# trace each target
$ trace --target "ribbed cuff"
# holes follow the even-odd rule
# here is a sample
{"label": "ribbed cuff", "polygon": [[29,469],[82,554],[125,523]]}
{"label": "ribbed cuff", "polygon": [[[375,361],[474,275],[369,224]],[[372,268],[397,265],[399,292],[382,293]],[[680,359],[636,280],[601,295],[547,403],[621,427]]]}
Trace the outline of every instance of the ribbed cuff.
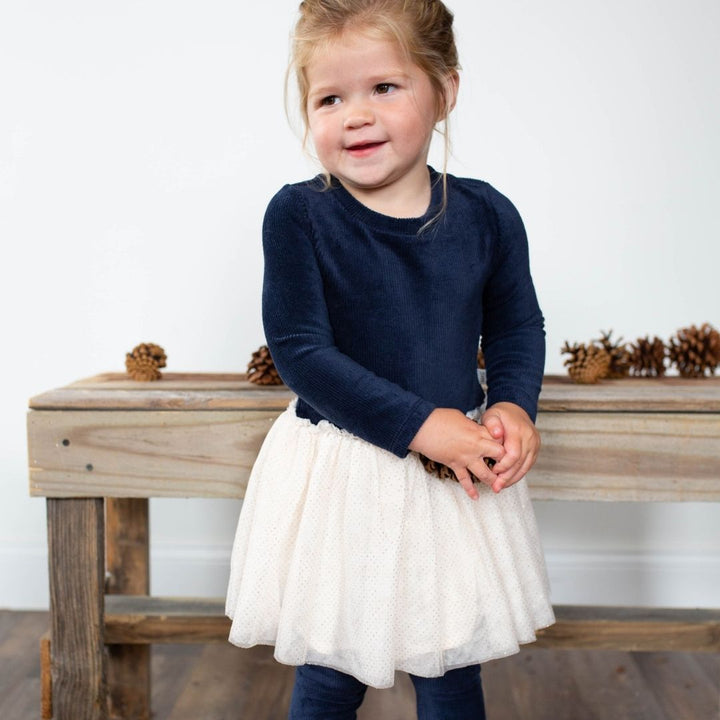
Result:
{"label": "ribbed cuff", "polygon": [[409,452],[409,445],[412,441],[419,430],[436,406],[432,403],[423,399],[419,399],[417,403],[412,407],[411,411],[405,421],[398,430],[391,443],[389,450],[398,457],[403,458],[407,456]]}
{"label": "ribbed cuff", "polygon": [[517,405],[527,412],[534,424],[536,420],[538,402],[536,398],[521,392],[518,392],[517,388],[511,387],[502,387],[494,388],[490,387],[488,392],[487,401],[487,409],[493,405],[500,402],[509,402]]}

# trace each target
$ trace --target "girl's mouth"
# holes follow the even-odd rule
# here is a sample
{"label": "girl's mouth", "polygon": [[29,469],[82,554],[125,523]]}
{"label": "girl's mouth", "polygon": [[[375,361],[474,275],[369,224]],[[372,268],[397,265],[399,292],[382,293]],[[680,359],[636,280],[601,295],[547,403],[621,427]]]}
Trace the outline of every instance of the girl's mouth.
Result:
{"label": "girl's mouth", "polygon": [[385,141],[379,141],[377,142],[372,142],[360,143],[347,147],[346,151],[353,156],[360,157],[371,154],[375,150],[383,145]]}

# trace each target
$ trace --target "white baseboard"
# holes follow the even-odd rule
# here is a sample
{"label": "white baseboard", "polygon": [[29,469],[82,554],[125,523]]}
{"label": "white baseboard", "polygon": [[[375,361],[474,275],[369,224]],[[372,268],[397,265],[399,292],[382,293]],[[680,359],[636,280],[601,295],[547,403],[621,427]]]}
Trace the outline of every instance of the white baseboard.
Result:
{"label": "white baseboard", "polygon": [[0,547],[0,608],[38,610],[46,610],[49,605],[47,550],[44,545],[16,545]]}
{"label": "white baseboard", "polygon": [[[581,552],[553,550],[546,553],[554,604],[637,605],[669,607],[720,607],[720,556],[710,553],[657,554]],[[151,568],[151,590],[152,594],[203,597],[224,597],[229,568],[230,548],[225,546],[189,546],[185,547],[158,544],[152,549]],[[45,546],[29,545],[24,547],[0,548],[0,607],[14,609],[48,609],[47,553]]]}
{"label": "white baseboard", "polygon": [[720,556],[715,553],[660,553],[648,554],[632,553],[572,552],[559,550],[546,552],[546,557],[554,604],[563,604],[680,607],[690,608],[697,607],[720,608]]}

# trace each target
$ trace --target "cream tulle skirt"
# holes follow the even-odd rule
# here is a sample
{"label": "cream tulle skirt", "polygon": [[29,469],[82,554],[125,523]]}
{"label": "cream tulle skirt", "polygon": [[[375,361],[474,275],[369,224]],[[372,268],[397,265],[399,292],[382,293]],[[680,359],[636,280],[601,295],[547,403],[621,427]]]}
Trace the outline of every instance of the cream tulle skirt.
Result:
{"label": "cream tulle skirt", "polygon": [[544,561],[525,480],[497,494],[481,485],[479,501],[470,500],[457,482],[440,480],[426,473],[416,455],[401,459],[324,421],[317,425],[296,416],[293,403],[274,423],[256,460],[242,508],[233,549],[225,613],[233,620],[229,640],[237,646],[275,645],[275,660],[289,665],[318,664],[341,670],[374,687],[392,687],[396,669],[427,677],[442,676],[447,670],[515,653],[520,644],[535,640],[535,631],[554,622]]}

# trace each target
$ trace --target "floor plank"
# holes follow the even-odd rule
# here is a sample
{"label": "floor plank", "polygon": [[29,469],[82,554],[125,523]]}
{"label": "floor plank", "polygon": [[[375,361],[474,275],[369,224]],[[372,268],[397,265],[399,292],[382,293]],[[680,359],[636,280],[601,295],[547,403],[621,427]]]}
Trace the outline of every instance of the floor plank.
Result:
{"label": "floor plank", "polygon": [[695,662],[704,670],[712,685],[713,684],[717,684],[720,680],[720,653],[699,653],[694,655]]}
{"label": "floor plank", "polygon": [[[482,675],[488,717],[498,720],[578,720],[574,710],[579,706],[580,698],[571,665],[572,657],[564,653],[527,649],[519,655],[483,664]],[[593,720],[590,715],[586,720]]]}
{"label": "floor plank", "polygon": [[[720,654],[698,653],[628,653],[611,651],[553,650],[528,647],[515,656],[484,664],[482,672],[490,720],[717,720],[720,716]],[[153,720],[284,720],[294,681],[294,668],[275,662],[271,647],[264,646],[243,650],[222,642],[204,645],[154,645],[152,650]],[[5,720],[37,720],[40,715],[39,639],[48,627],[47,613],[0,611],[0,719]],[[383,690],[369,689],[357,720],[413,720],[415,716],[415,695],[409,676],[398,672],[395,687]]]}
{"label": "floor plank", "polygon": [[665,713],[670,720],[693,720],[697,717],[720,718],[720,700],[718,690],[720,674],[715,675],[714,680],[708,677],[693,655],[676,653],[645,655],[636,652],[633,659],[653,695],[663,697]]}
{"label": "floor plank", "polygon": [[[166,718],[170,720],[223,720],[233,718],[255,718],[259,720],[283,717],[287,713],[294,676],[293,668],[281,665],[274,660],[271,647],[260,646],[246,650],[239,649],[229,644],[217,643],[203,646],[203,650]],[[160,711],[156,720],[161,720]]]}
{"label": "floor plank", "polygon": [[[15,718],[22,720],[29,717],[38,718],[40,713],[40,685],[39,638],[47,629],[48,618],[46,613],[13,613],[6,611],[0,611],[0,625],[3,629],[0,644],[0,719]],[[35,711],[32,717],[27,713],[31,710]]]}
{"label": "floor plank", "polygon": [[[152,709],[163,708],[163,712],[168,713],[167,709],[172,708],[186,685],[193,667],[202,653],[203,646],[195,644],[172,644],[170,645],[156,645],[152,647],[151,656]],[[152,717],[157,720],[157,713]]]}
{"label": "floor plank", "polygon": [[16,614],[8,611],[0,611],[0,655],[2,652],[7,639],[13,631],[18,621]]}
{"label": "floor plank", "polygon": [[585,651],[575,651],[573,659],[573,670],[579,691],[581,707],[593,709],[592,717],[601,720],[611,717],[615,720],[675,720],[664,712],[664,704],[659,698],[648,691],[642,675],[632,661],[632,654],[614,651],[607,651],[600,653]]}

